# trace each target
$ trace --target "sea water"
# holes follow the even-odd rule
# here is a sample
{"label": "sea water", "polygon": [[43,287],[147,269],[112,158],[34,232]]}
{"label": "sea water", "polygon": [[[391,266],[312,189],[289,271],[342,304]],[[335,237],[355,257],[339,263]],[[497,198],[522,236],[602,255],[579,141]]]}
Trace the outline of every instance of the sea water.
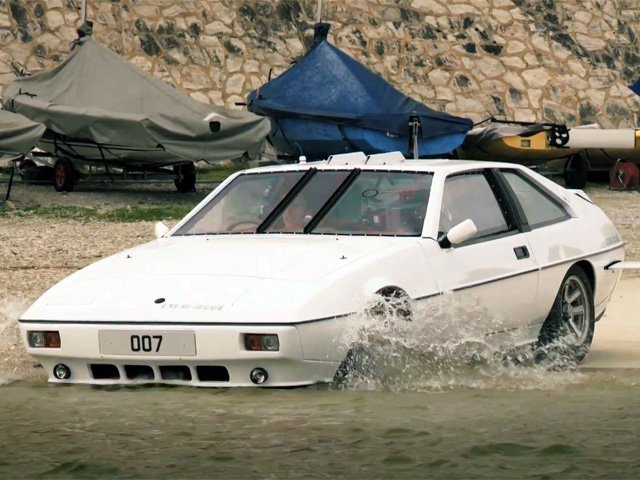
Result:
{"label": "sea water", "polygon": [[[350,370],[333,384],[294,389],[206,389],[187,387],[101,387],[48,385],[43,371],[22,351],[17,334],[17,318],[24,305],[20,301],[0,306],[0,478],[536,478],[640,478],[640,375],[632,370],[584,371],[565,364],[557,368],[531,361],[526,352],[498,351],[481,342],[465,340],[473,323],[473,309],[463,308],[456,316],[444,316],[458,308],[451,304],[415,314],[411,325],[390,319],[355,318],[343,341],[352,342],[358,355]],[[453,324],[445,318],[463,318]],[[467,335],[450,335],[457,330]]]}

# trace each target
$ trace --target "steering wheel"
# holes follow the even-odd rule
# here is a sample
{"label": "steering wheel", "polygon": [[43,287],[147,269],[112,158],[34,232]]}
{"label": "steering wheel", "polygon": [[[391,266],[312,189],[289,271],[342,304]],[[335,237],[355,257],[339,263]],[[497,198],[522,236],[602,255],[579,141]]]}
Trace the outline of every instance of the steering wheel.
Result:
{"label": "steering wheel", "polygon": [[229,232],[244,232],[255,231],[259,225],[257,222],[249,220],[241,220],[229,226],[228,229]]}

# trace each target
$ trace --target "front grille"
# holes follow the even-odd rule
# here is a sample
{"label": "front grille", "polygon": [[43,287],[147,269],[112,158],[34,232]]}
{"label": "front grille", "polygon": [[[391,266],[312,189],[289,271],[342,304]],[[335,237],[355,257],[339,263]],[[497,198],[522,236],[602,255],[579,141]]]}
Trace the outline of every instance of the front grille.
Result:
{"label": "front grille", "polygon": [[124,365],[125,372],[128,379],[133,380],[154,380],[155,376],[152,367],[145,365]]}
{"label": "front grille", "polygon": [[192,377],[191,372],[188,366],[172,365],[170,366],[161,366],[159,367],[162,379],[165,380],[172,380],[191,381]]}
{"label": "front grille", "polygon": [[92,375],[94,379],[111,379],[115,380],[120,378],[120,374],[118,369],[115,365],[109,364],[91,364],[90,367]]}
{"label": "front grille", "polygon": [[227,368],[222,366],[197,366],[196,369],[199,380],[205,382],[229,382],[229,374]]}
{"label": "front grille", "polygon": [[131,380],[162,381],[160,380],[186,382],[190,382],[194,381],[192,368],[194,368],[197,375],[197,381],[206,382],[229,382],[230,378],[229,373],[227,368],[223,366],[209,365],[200,365],[195,367],[191,367],[184,365],[161,365],[157,367],[159,371],[159,377],[156,377],[154,370],[150,365],[132,364],[119,365],[109,364],[90,364],[89,366],[92,377],[96,380],[119,380],[121,377],[120,371],[124,370],[126,379]]}

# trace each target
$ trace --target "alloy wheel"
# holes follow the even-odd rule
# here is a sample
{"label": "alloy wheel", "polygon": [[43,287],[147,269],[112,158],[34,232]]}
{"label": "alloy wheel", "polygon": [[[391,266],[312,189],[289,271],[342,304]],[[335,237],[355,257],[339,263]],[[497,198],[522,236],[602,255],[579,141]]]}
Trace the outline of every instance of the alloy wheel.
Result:
{"label": "alloy wheel", "polygon": [[591,308],[588,298],[587,288],[580,277],[573,275],[565,280],[562,291],[562,327],[564,340],[571,345],[579,346],[583,344],[589,333],[590,328]]}

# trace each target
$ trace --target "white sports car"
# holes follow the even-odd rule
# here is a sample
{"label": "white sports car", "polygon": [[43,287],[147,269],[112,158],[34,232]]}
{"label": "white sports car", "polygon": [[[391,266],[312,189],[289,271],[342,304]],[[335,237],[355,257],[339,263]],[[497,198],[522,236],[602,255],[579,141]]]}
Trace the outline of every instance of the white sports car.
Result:
{"label": "white sports car", "polygon": [[484,340],[494,343],[549,344],[562,338],[579,361],[587,353],[594,333],[594,324],[603,315],[619,277],[624,245],[610,219],[580,191],[570,191],[520,165],[472,161],[406,160],[398,153],[365,156],[361,152],[330,157],[327,161],[251,169],[233,174],[170,231],[157,231],[158,239],[102,260],[69,276],[38,299],[20,318],[20,328],[27,350],[45,367],[51,382],[102,384],[168,383],[199,386],[295,386],[331,381],[350,346],[339,340],[355,314],[380,312],[374,307],[386,300],[407,323],[417,307],[426,312],[439,296],[467,296],[487,319]]}

